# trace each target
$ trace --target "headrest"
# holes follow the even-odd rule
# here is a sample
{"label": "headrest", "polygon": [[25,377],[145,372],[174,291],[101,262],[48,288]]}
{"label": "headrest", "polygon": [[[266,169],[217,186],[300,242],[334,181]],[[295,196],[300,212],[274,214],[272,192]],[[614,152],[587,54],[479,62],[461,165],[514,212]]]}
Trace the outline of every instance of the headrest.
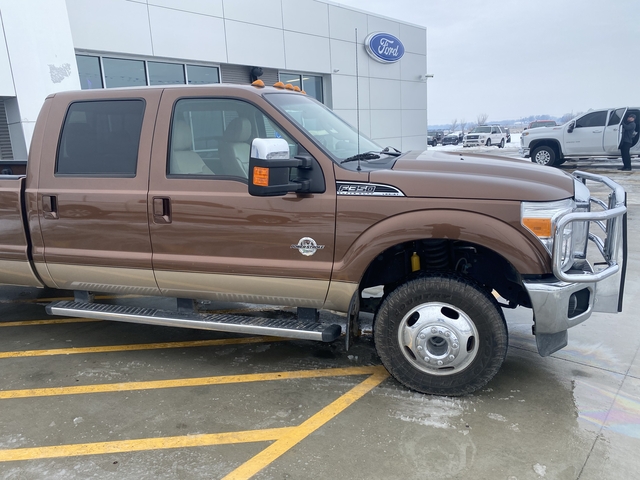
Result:
{"label": "headrest", "polygon": [[224,133],[224,139],[228,142],[248,142],[251,137],[251,125],[250,121],[246,118],[242,117],[237,117],[230,122],[226,129]]}
{"label": "headrest", "polygon": [[189,125],[183,120],[179,120],[174,123],[173,127],[172,136],[172,150],[179,151],[192,150],[192,142],[191,129]]}

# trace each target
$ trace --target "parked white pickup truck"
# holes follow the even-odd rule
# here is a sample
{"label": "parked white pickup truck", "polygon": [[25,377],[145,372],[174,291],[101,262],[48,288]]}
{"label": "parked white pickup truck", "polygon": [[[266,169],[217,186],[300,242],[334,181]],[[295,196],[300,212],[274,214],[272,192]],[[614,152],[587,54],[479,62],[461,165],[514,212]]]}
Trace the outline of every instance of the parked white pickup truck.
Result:
{"label": "parked white pickup truck", "polygon": [[[620,125],[629,113],[633,113],[640,119],[640,108],[636,107],[615,108],[589,111],[560,126],[534,128],[523,131],[521,138],[520,155],[526,158],[531,158],[532,162],[545,165],[554,166],[560,165],[569,158],[620,157],[619,147],[621,135]],[[636,135],[631,150],[631,155],[640,156],[640,145],[638,141],[640,135]],[[638,122],[635,129],[638,131]]]}

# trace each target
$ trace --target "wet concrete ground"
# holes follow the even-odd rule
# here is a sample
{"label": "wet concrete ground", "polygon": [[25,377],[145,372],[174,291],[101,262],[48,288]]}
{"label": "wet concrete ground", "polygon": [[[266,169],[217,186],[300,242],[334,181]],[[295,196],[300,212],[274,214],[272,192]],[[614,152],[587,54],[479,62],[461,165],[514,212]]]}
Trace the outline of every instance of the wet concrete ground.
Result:
{"label": "wet concrete ground", "polygon": [[[45,298],[59,296],[60,292],[0,287],[0,479],[166,479],[239,478],[273,479],[343,478],[356,479],[633,479],[640,467],[640,344],[638,274],[640,263],[637,242],[640,228],[637,186],[640,171],[630,174],[617,172],[613,164],[580,168],[610,175],[629,191],[629,263],[623,314],[594,314],[588,321],[570,330],[568,347],[545,359],[537,354],[529,309],[506,310],[511,343],[503,368],[484,390],[463,398],[434,397],[409,392],[383,373],[369,336],[346,353],[342,341],[327,345],[308,342],[260,338],[236,340],[237,335],[108,322],[32,323],[36,320],[55,320],[44,313]],[[124,298],[109,301],[127,304],[148,304],[146,299]],[[154,307],[173,308],[172,301],[153,299]]]}

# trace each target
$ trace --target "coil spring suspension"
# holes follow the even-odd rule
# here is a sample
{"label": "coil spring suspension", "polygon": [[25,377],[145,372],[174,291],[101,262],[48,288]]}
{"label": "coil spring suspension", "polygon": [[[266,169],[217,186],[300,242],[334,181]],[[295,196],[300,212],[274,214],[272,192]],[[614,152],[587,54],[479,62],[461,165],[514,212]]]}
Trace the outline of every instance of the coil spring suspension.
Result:
{"label": "coil spring suspension", "polygon": [[449,266],[449,252],[447,246],[447,240],[429,240],[423,243],[424,259],[424,265],[427,270],[446,270]]}

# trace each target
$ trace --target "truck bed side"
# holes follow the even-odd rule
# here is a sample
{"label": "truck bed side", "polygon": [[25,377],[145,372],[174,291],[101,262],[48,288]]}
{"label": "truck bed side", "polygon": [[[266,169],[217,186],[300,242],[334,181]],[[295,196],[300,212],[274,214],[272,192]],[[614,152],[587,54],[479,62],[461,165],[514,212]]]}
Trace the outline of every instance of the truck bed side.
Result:
{"label": "truck bed side", "polygon": [[30,260],[29,236],[25,228],[24,205],[24,192],[25,176],[0,176],[0,284],[7,284],[42,287],[42,284],[34,272]]}

